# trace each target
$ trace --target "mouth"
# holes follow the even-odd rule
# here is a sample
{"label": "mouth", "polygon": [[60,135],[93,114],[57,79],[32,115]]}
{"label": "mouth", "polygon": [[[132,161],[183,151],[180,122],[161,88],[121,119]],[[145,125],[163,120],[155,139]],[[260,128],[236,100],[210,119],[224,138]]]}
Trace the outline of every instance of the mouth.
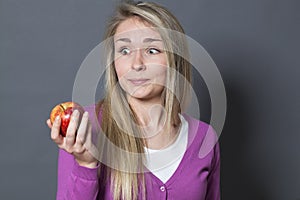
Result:
{"label": "mouth", "polygon": [[132,84],[136,86],[142,85],[148,82],[150,79],[128,79],[128,81]]}

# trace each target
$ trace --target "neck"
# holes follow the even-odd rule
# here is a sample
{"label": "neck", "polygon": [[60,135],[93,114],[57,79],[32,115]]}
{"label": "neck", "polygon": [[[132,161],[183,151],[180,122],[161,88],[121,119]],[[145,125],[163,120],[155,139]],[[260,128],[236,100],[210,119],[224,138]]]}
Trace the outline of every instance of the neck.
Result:
{"label": "neck", "polygon": [[145,142],[146,143],[145,146],[150,149],[155,149],[157,150],[166,148],[172,144],[173,143],[174,143],[178,135],[179,127],[181,126],[172,126],[169,130],[170,131],[166,131],[167,129],[164,128],[154,136],[147,138]]}
{"label": "neck", "polygon": [[157,98],[149,100],[138,99],[130,97],[128,97],[128,101],[136,116],[138,121],[139,125],[144,127],[155,126],[159,126],[166,120],[164,120],[166,116],[165,113],[162,101],[160,98]]}
{"label": "neck", "polygon": [[147,101],[133,98],[129,98],[128,101],[132,108],[137,118],[140,127],[144,134],[146,146],[152,149],[161,149],[165,148],[174,142],[177,135],[179,129],[179,125],[175,125],[167,126],[167,122],[168,122],[166,113],[161,99],[159,98],[155,99],[151,99],[151,101]]}

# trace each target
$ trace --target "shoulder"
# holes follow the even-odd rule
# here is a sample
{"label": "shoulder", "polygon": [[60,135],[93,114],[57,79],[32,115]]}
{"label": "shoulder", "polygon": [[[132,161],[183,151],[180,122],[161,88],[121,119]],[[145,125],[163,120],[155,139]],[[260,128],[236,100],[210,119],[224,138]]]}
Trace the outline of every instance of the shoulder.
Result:
{"label": "shoulder", "polygon": [[182,114],[188,123],[188,148],[191,148],[197,151],[199,158],[203,158],[207,156],[209,154],[215,154],[219,147],[218,146],[218,135],[213,127],[209,124],[203,121],[197,119],[186,114]]}
{"label": "shoulder", "polygon": [[88,105],[83,107],[85,111],[89,113],[90,116],[94,116],[96,113],[96,105],[94,104],[90,104],[92,105]]}

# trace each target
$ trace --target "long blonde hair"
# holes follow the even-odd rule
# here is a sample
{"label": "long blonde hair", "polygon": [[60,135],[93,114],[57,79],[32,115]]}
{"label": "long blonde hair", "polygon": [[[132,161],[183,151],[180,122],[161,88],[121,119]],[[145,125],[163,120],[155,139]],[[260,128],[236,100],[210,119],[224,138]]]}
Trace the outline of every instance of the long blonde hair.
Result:
{"label": "long blonde hair", "polygon": [[[105,36],[107,65],[106,76],[106,93],[104,99],[98,102],[96,109],[97,113],[102,112],[101,127],[102,131],[110,141],[119,148],[130,153],[125,155],[117,151],[113,151],[106,149],[101,150],[105,155],[106,159],[110,160],[110,166],[106,177],[111,180],[111,190],[115,199],[137,199],[140,191],[143,195],[144,200],[146,196],[145,183],[143,173],[137,173],[143,171],[144,155],[144,142],[141,132],[135,125],[137,121],[135,114],[126,100],[125,93],[119,85],[118,80],[114,66],[114,48],[113,38],[120,23],[132,17],[136,17],[156,28],[159,28],[159,32],[163,40],[167,56],[168,66],[185,78],[184,82],[178,80],[177,73],[167,73],[167,87],[162,94],[165,110],[167,114],[166,119],[166,124],[170,127],[174,125],[178,125],[180,121],[177,114],[181,112],[180,104],[188,94],[188,85],[191,81],[190,64],[185,58],[188,58],[188,48],[185,38],[176,36],[165,30],[172,30],[184,34],[184,31],[176,18],[165,8],[155,3],[127,1],[120,4],[108,24]],[[118,124],[114,118],[113,114],[113,110],[117,110],[119,118],[123,119],[122,125]],[[141,156],[131,156],[131,153],[139,154]],[[176,54],[173,52],[179,52],[185,56]],[[177,96],[173,95],[176,90]]]}

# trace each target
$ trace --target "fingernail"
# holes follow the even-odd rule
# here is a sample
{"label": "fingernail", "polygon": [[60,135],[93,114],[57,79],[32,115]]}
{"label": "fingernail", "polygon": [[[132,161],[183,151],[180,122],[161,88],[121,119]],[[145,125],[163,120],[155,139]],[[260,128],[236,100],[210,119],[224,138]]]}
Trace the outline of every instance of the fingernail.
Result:
{"label": "fingernail", "polygon": [[75,117],[77,117],[79,115],[79,111],[78,110],[74,110],[73,115]]}
{"label": "fingernail", "polygon": [[55,120],[56,122],[59,121],[60,117],[59,115],[57,116],[56,116]]}

